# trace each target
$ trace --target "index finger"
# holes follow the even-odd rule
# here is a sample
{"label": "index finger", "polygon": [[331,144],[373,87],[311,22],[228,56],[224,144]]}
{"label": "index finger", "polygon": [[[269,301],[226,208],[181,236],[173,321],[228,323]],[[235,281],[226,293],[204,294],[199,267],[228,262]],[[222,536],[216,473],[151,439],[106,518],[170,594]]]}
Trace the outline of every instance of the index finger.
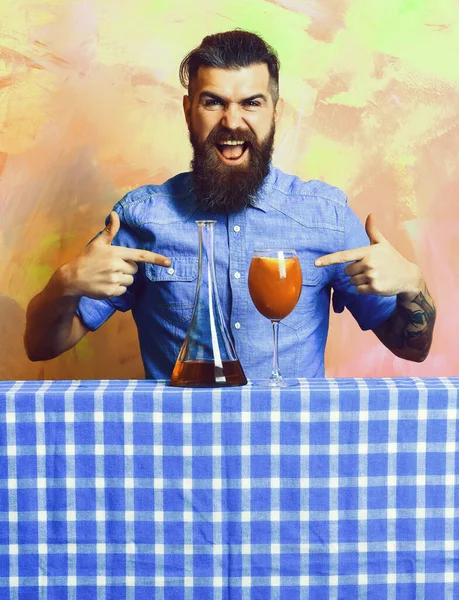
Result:
{"label": "index finger", "polygon": [[341,251],[325,255],[316,259],[314,263],[316,267],[322,267],[331,265],[335,264],[339,264],[358,261],[364,258],[368,250],[368,247],[362,247],[353,249]]}
{"label": "index finger", "polygon": [[171,266],[171,262],[170,258],[164,256],[147,250],[143,250],[139,249],[122,247],[116,247],[117,255],[122,259],[128,261],[133,261],[137,263],[146,263],[155,264],[160,266],[169,267]]}

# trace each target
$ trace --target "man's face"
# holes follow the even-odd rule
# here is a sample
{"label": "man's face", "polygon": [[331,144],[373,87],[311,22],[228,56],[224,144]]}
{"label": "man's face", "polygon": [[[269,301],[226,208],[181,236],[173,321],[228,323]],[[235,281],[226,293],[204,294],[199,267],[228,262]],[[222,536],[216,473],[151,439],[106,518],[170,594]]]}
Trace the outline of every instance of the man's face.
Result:
{"label": "man's face", "polygon": [[240,209],[251,204],[254,196],[268,173],[273,146],[275,124],[280,117],[281,101],[274,107],[270,91],[269,73],[266,64],[258,64],[245,68],[236,70],[201,67],[193,83],[191,97],[184,96],[184,109],[194,153],[192,166],[195,191],[202,206],[207,209],[226,212]]}

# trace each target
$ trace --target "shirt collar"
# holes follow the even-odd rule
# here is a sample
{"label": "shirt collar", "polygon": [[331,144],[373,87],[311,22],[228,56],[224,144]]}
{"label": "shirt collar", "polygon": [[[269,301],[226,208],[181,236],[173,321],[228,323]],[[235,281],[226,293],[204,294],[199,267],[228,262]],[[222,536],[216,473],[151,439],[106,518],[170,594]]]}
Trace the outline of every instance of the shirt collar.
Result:
{"label": "shirt collar", "polygon": [[277,177],[276,172],[276,168],[270,163],[268,175],[265,178],[258,192],[256,198],[253,208],[258,209],[264,212],[267,212],[269,204],[269,200],[275,181]]}

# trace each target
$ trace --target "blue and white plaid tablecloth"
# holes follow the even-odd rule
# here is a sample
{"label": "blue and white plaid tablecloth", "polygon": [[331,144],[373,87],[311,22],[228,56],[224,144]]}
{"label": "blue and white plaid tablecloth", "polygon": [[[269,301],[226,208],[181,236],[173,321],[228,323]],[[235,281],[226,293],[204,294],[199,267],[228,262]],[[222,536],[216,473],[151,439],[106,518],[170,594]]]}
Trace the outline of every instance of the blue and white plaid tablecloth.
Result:
{"label": "blue and white plaid tablecloth", "polygon": [[183,390],[148,381],[0,382],[0,599],[241,600],[247,599],[330,600],[355,599],[434,600],[459,598],[459,539],[457,471],[458,403],[459,378],[302,380],[300,386],[278,390],[248,386],[243,388]]}

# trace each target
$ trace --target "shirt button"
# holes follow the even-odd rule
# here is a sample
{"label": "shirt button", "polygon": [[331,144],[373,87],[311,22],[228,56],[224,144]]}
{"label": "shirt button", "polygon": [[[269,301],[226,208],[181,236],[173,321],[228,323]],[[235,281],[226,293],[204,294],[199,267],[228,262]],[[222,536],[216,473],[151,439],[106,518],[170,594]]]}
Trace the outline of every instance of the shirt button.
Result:
{"label": "shirt button", "polygon": [[239,330],[241,326],[242,325],[238,322],[237,321],[234,325],[235,328]]}
{"label": "shirt button", "polygon": [[175,271],[174,268],[170,267],[172,268],[169,268],[167,271],[167,273],[171,275],[174,274]]}
{"label": "shirt button", "polygon": [[239,232],[240,230],[240,226],[236,225],[235,225],[233,229],[234,229],[235,232]]}
{"label": "shirt button", "polygon": [[235,278],[238,279],[242,276],[240,274],[239,272],[235,272],[234,275]]}

